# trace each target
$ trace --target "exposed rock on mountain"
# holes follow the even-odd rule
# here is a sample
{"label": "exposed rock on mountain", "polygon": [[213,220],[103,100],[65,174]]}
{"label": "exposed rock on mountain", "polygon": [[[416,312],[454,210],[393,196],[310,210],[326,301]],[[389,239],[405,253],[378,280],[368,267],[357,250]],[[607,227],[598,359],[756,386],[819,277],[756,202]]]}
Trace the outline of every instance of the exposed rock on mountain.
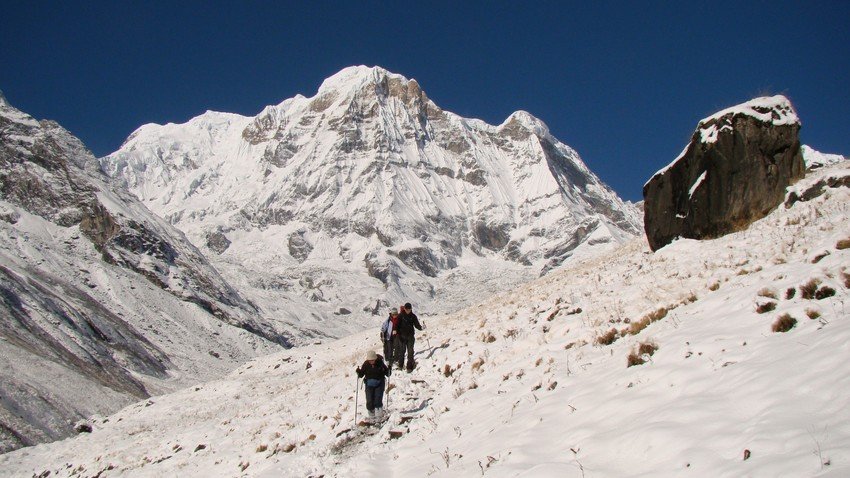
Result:
{"label": "exposed rock on mountain", "polygon": [[[37,121],[0,99],[0,233],[0,452],[72,434],[74,422],[93,414],[110,412],[132,401],[202,379],[218,376],[253,356],[279,348],[255,334],[286,344],[286,336],[259,320],[254,307],[222,279],[184,235],[147,210],[128,191],[109,187],[98,163],[80,141],[52,121]],[[210,349],[222,350],[224,359],[215,360],[208,355]]]}
{"label": "exposed rock on mountain", "polygon": [[[147,125],[134,132],[119,151],[100,160],[105,172],[128,186],[147,206],[179,227],[202,249],[211,231],[228,230],[229,248],[214,259],[232,282],[247,273],[257,278],[239,288],[268,314],[297,326],[309,315],[331,318],[330,310],[318,310],[303,301],[317,293],[298,286],[298,275],[330,272],[321,296],[355,311],[372,310],[376,297],[392,303],[408,299],[427,309],[445,304],[433,291],[441,289],[441,276],[467,258],[480,257],[489,261],[482,274],[493,275],[519,264],[534,274],[555,267],[590,243],[581,239],[595,231],[596,245],[615,244],[640,232],[639,214],[589,171],[576,152],[553,137],[543,123],[526,112],[513,113],[502,125],[494,126],[448,113],[431,101],[416,81],[376,68],[348,67],[324,82],[313,98],[295,96],[252,117],[208,112],[183,124]],[[258,285],[271,282],[291,283],[285,304]],[[361,314],[359,321],[375,320]]]}
{"label": "exposed rock on mountain", "polygon": [[644,227],[651,249],[657,250],[678,237],[697,239],[714,238],[739,230],[766,215],[783,201],[787,187],[803,177],[805,169],[798,135],[800,123],[790,102],[784,96],[763,97],[722,111],[700,122],[689,144],[678,158],[665,169],[655,174],[644,186]]}

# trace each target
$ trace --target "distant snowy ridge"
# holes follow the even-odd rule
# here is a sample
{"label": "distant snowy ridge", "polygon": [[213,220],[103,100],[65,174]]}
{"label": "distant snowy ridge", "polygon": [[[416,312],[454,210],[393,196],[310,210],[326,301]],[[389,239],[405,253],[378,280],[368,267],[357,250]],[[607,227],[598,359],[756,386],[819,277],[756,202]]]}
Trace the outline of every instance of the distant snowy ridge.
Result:
{"label": "distant snowy ridge", "polygon": [[197,246],[210,254],[222,273],[269,316],[298,329],[307,337],[339,336],[364,327],[382,307],[409,300],[429,311],[453,310],[469,300],[454,296],[447,301],[451,278],[463,275],[473,288],[494,276],[504,276],[504,288],[555,268],[568,259],[612,247],[640,232],[640,213],[599,180],[572,149],[555,139],[542,121],[520,110],[497,126],[444,111],[429,99],[417,82],[377,67],[355,66],[343,70],[324,81],[313,97],[297,96],[263,109],[255,118],[210,111],[183,124],[145,125],[132,134],[118,151],[100,160],[103,170],[132,190],[146,205],[186,233]]}

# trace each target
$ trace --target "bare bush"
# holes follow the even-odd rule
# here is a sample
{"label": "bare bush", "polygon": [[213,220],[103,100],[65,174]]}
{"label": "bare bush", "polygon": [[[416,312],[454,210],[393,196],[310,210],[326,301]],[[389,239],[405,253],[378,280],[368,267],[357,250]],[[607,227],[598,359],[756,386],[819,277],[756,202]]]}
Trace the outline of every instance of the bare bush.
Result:
{"label": "bare bush", "polygon": [[786,300],[790,300],[794,298],[796,294],[796,288],[791,287],[786,290],[785,297]]}
{"label": "bare bush", "polygon": [[821,317],[821,313],[818,310],[814,309],[806,309],[805,313],[806,313],[807,317],[812,320],[815,320]]}
{"label": "bare bush", "polygon": [[777,303],[772,301],[766,301],[756,305],[756,312],[761,314],[775,310]]}
{"label": "bare bush", "polygon": [[710,284],[708,288],[709,288],[710,291],[715,291],[719,289],[721,284],[720,283],[719,281],[715,281]]}
{"label": "bare bush", "polygon": [[777,318],[773,324],[771,328],[773,332],[786,332],[792,329],[796,325],[797,321],[792,317],[786,313]]}
{"label": "bare bush", "polygon": [[265,452],[268,448],[269,447],[265,444],[262,444],[258,446],[256,450],[257,453]]}
{"label": "bare bush", "polygon": [[814,298],[816,292],[819,285],[821,281],[817,278],[813,278],[804,285],[799,286],[801,297],[804,299],[810,300]]}
{"label": "bare bush", "polygon": [[766,287],[761,289],[760,289],[757,294],[758,296],[765,297],[773,299],[778,299],[776,291],[772,289]]}
{"label": "bare bush", "polygon": [[656,344],[649,342],[642,342],[627,356],[627,368],[632,366],[644,364],[650,356],[651,357],[658,350],[658,346]]}
{"label": "bare bush", "polygon": [[596,338],[596,343],[600,345],[609,345],[616,341],[619,337],[619,333],[616,329],[612,328],[606,333],[601,335]]}
{"label": "bare bush", "polygon": [[834,289],[828,286],[821,286],[815,293],[815,299],[820,300],[830,297],[834,296],[836,292]]}

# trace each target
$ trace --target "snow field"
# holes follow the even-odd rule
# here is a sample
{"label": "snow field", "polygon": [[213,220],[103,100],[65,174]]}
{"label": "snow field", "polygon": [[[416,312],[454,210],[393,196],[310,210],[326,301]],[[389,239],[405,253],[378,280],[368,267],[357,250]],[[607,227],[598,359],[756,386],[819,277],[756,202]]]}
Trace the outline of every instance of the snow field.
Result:
{"label": "snow field", "polygon": [[[354,426],[355,369],[369,348],[380,350],[377,320],[374,329],[325,344],[308,346],[256,359],[224,378],[130,406],[95,424],[93,433],[0,456],[0,469],[11,476],[29,476],[51,470],[51,476],[185,476],[564,476],[585,477],[654,476],[847,476],[850,472],[850,368],[850,316],[847,309],[850,251],[836,246],[850,235],[850,191],[842,187],[810,201],[779,209],[746,230],[712,241],[679,240],[653,254],[639,239],[602,256],[588,258],[452,315],[420,317],[428,327],[416,337],[418,368],[410,374],[394,370],[388,395],[390,419],[381,429],[365,430]],[[835,291],[831,297],[806,299],[801,288],[814,278]],[[659,349],[641,357],[646,363],[627,368],[627,357],[642,343],[654,343]],[[668,312],[633,335],[621,333],[661,308]],[[772,324],[784,313],[796,318],[796,325],[786,333],[772,332]],[[602,346],[596,339],[613,329],[617,340]],[[758,314],[757,305],[768,300],[777,303],[774,310]],[[365,414],[362,390],[358,390],[359,417]],[[810,175],[806,183],[835,170]],[[389,431],[401,432],[401,438],[390,439]]]}

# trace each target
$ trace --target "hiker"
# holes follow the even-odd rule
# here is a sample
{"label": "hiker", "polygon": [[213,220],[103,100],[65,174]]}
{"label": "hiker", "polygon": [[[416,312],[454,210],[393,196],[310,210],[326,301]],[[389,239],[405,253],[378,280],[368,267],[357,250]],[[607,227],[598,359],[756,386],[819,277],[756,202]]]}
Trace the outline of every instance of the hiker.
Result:
{"label": "hiker", "polygon": [[381,414],[383,407],[383,396],[385,385],[385,377],[390,375],[389,367],[385,364],[382,356],[377,354],[374,350],[369,350],[366,355],[366,361],[359,367],[356,370],[358,377],[364,378],[366,401],[366,406],[368,411],[369,417],[375,417],[376,413]]}
{"label": "hiker", "polygon": [[398,345],[396,348],[396,355],[392,357],[398,359],[397,361],[399,368],[404,367],[404,362],[405,354],[407,354],[406,372],[410,372],[415,368],[414,353],[414,346],[415,342],[414,329],[423,330],[423,326],[420,323],[417,316],[413,313],[411,303],[405,303],[400,312],[397,328]]}
{"label": "hiker", "polygon": [[383,344],[384,356],[390,369],[392,368],[393,360],[393,355],[397,339],[398,309],[392,308],[390,311],[389,315],[382,325],[380,336]]}

